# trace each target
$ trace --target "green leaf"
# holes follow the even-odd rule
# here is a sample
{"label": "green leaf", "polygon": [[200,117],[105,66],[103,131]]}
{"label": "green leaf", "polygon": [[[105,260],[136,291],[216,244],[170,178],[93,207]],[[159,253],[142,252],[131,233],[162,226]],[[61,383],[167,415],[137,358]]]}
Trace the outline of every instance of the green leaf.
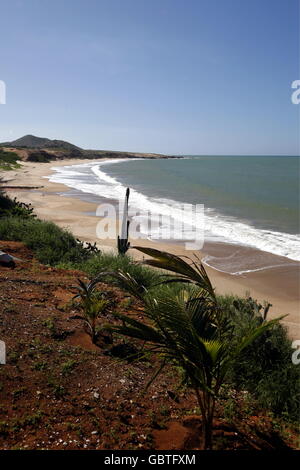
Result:
{"label": "green leaf", "polygon": [[[147,255],[151,256],[155,259],[144,260],[144,264],[173,272],[184,277],[187,282],[193,282],[199,285],[200,287],[209,292],[212,297],[215,297],[214,290],[203,266],[199,260],[198,266],[191,260],[191,265],[178,256],[166,252],[151,248],[145,247],[133,247]],[[163,282],[167,284],[167,281]]]}
{"label": "green leaf", "polygon": [[[125,326],[114,326],[111,328],[118,332],[121,334],[125,334],[132,337],[143,339],[144,341],[148,341],[153,343],[162,344],[164,340],[160,333],[152,327],[147,325],[144,323],[129,317],[127,315],[116,313],[113,315],[118,318],[124,322]],[[129,328],[127,324],[131,326]]]}

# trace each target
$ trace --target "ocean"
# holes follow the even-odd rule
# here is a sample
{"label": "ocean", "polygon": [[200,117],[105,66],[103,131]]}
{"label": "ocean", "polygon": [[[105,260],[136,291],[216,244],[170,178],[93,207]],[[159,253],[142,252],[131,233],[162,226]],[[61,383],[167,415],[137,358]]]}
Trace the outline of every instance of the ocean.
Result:
{"label": "ocean", "polygon": [[[115,199],[124,199],[126,186],[131,188],[130,205],[140,210],[150,209],[152,214],[163,213],[166,208],[172,206],[172,217],[182,217],[180,210],[183,203],[204,205],[205,223],[205,242],[226,243],[232,246],[244,246],[283,257],[289,260],[300,261],[299,198],[299,177],[300,157],[248,156],[186,156],[177,159],[128,159],[100,162],[92,161],[86,164],[52,168],[56,172],[50,177],[50,181],[64,184],[86,195],[95,202],[100,198]],[[228,253],[232,265],[235,251]],[[269,266],[275,261],[267,260]],[[264,264],[259,263],[258,270]]]}

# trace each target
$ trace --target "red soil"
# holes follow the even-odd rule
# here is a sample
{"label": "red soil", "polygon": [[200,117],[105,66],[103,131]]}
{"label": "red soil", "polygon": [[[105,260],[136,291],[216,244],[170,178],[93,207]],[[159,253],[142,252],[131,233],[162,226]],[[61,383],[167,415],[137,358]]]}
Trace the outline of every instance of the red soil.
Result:
{"label": "red soil", "polygon": [[[7,365],[0,365],[0,449],[159,449],[166,450],[201,449],[201,418],[195,414],[197,410],[194,396],[187,388],[181,388],[177,394],[178,378],[173,369],[167,369],[145,393],[141,393],[159,364],[154,356],[144,360],[129,362],[110,355],[109,350],[117,344],[122,345],[125,341],[115,337],[112,345],[105,339],[97,346],[92,343],[72,301],[77,278],[86,279],[83,273],[58,269],[40,265],[29,250],[19,242],[0,242],[0,248],[22,259],[14,270],[0,267],[0,339],[6,341],[7,353]],[[294,435],[277,440],[271,435],[272,421],[264,415],[249,416],[232,424],[227,424],[223,416],[223,409],[219,404],[215,424],[214,437],[215,447],[222,449],[272,449],[294,445]],[[134,306],[123,308],[125,296],[119,289],[100,284],[100,289],[108,292],[118,310],[128,314]],[[112,308],[105,318],[105,322],[113,321]],[[173,394],[167,392],[177,392],[176,401]]]}

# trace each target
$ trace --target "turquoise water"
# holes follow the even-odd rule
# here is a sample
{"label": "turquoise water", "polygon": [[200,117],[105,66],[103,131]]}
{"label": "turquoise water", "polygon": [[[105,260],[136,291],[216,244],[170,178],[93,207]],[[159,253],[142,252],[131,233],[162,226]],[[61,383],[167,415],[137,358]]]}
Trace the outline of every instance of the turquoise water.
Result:
{"label": "turquoise water", "polygon": [[[163,214],[171,207],[173,221],[182,219],[181,207],[182,203],[203,204],[205,216],[204,222],[205,242],[214,241],[246,246],[295,260],[300,260],[299,209],[299,157],[284,157],[194,156],[180,159],[160,159],[154,160],[146,159],[132,160],[128,159],[100,162],[93,161],[86,164],[54,168],[56,173],[50,177],[51,181],[64,184],[86,194],[94,201],[99,197],[124,201],[126,186],[131,188],[130,207],[151,212],[151,217],[156,214]],[[186,219],[189,226],[186,232],[186,240],[194,227],[199,228],[203,221]],[[156,239],[155,234],[149,238]]]}
{"label": "turquoise water", "polygon": [[127,161],[126,165],[119,163],[106,167],[105,172],[126,186],[132,187],[138,191],[150,197],[170,199],[182,202],[203,204],[221,214],[234,217],[238,220],[246,221],[257,228],[294,234],[299,233],[299,157],[207,157],[195,157],[188,159]]}

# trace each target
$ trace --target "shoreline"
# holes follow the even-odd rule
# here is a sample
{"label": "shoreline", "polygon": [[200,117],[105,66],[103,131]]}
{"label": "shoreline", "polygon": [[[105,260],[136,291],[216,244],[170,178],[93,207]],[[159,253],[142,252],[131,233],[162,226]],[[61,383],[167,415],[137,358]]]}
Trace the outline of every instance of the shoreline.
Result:
{"label": "shoreline", "polygon": [[[89,159],[75,159],[69,160],[53,161],[49,163],[21,162],[22,168],[2,173],[8,187],[7,192],[14,197],[23,202],[32,204],[38,217],[55,222],[59,226],[67,228],[77,237],[85,241],[94,242],[104,251],[116,249],[116,240],[99,240],[96,235],[96,226],[99,220],[94,216],[97,206],[102,202],[114,203],[114,201],[98,197],[99,203],[87,201],[70,188],[60,183],[53,183],[43,177],[53,174],[52,167],[91,163]],[[204,262],[209,276],[218,294],[234,294],[243,296],[249,291],[251,296],[259,301],[269,301],[272,305],[270,310],[269,319],[280,315],[288,314],[288,316],[282,323],[286,325],[290,336],[294,339],[300,339],[300,317],[299,306],[300,302],[299,273],[299,263],[265,252],[260,252],[269,256],[273,256],[276,266],[240,274],[228,274],[208,265]],[[242,259],[247,259],[251,253],[260,251],[248,247],[207,241],[199,254],[201,258],[208,256],[212,257],[216,256],[226,257],[234,249],[239,249]],[[193,252],[187,252],[181,243],[173,241],[151,241],[144,239],[134,241],[134,245],[149,246],[181,255],[190,256]],[[136,250],[131,250],[131,255],[137,259],[141,259],[141,254]],[[100,162],[114,159],[99,158]]]}

